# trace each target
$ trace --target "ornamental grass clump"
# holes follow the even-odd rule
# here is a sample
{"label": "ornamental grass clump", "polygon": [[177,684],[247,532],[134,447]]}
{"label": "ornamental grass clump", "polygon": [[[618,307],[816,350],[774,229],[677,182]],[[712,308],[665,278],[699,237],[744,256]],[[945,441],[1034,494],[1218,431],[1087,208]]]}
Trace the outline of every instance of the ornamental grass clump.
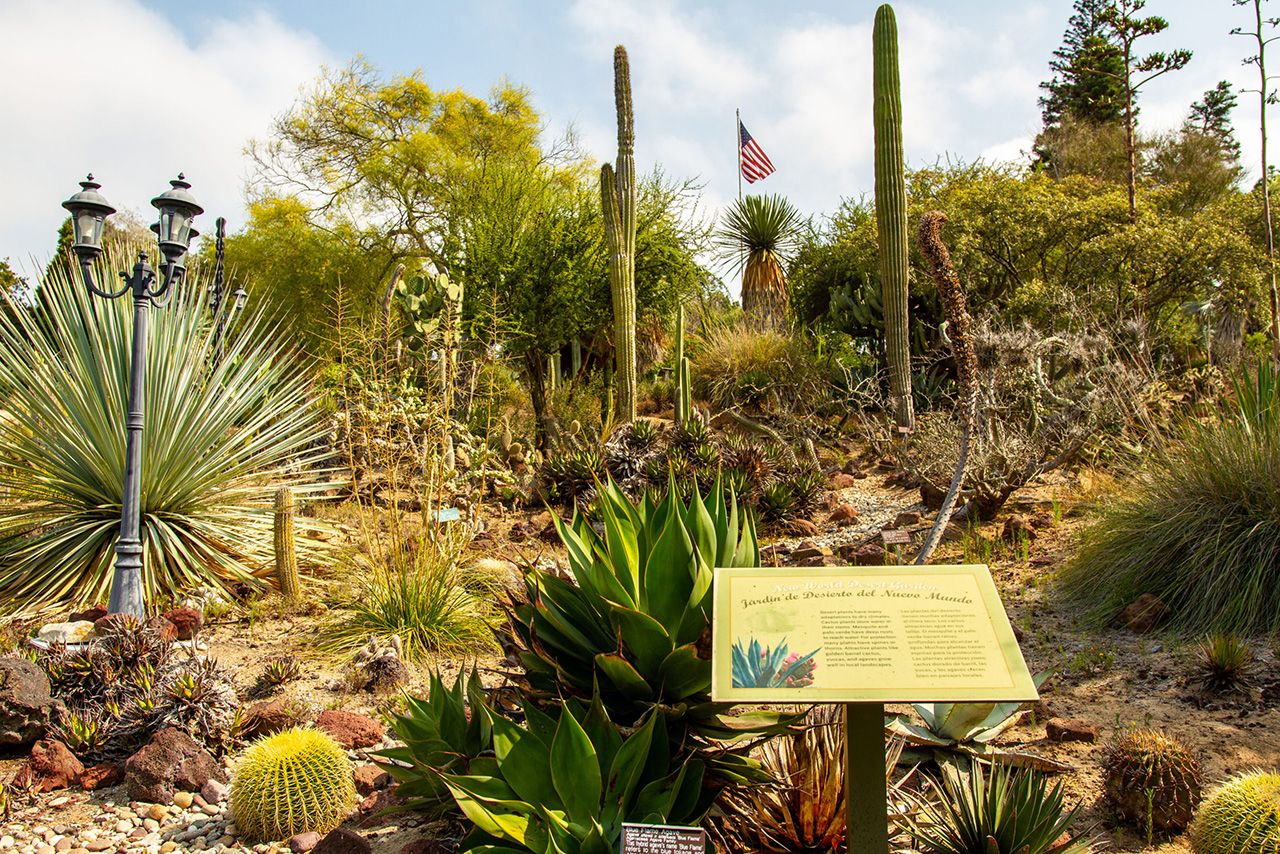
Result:
{"label": "ornamental grass clump", "polygon": [[1188,633],[1221,632],[1247,635],[1280,632],[1280,419],[1236,417],[1229,415],[1210,425],[1195,424],[1187,428],[1181,442],[1153,458],[1147,470],[1117,502],[1103,508],[1100,520],[1083,534],[1080,552],[1061,577],[1062,591],[1068,599],[1086,604],[1095,624],[1107,622],[1141,594],[1152,593],[1168,605],[1172,628]]}

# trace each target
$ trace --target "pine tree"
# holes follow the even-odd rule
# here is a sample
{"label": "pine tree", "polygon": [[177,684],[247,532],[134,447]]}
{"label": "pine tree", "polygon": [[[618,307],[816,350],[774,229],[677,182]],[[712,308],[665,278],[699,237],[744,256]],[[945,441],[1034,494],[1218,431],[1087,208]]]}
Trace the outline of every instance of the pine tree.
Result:
{"label": "pine tree", "polygon": [[1054,52],[1050,67],[1055,74],[1053,80],[1039,84],[1048,93],[1039,99],[1045,128],[1057,126],[1065,116],[1093,124],[1110,124],[1120,122],[1124,112],[1124,91],[1118,80],[1123,68],[1119,47],[1111,38],[1102,18],[1103,13],[1109,4],[1108,0],[1076,0],[1062,46]]}
{"label": "pine tree", "polygon": [[1230,114],[1237,105],[1237,98],[1229,82],[1224,80],[1218,83],[1216,87],[1205,92],[1203,100],[1192,104],[1187,124],[1196,131],[1216,139],[1221,146],[1224,158],[1233,161],[1238,161],[1240,154],[1240,143],[1235,139]]}

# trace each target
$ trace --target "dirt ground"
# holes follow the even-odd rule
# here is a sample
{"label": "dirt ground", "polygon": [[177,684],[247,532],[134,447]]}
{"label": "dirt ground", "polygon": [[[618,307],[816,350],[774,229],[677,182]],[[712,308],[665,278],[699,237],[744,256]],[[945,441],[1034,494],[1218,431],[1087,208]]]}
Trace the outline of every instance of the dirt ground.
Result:
{"label": "dirt ground", "polygon": [[[1117,625],[1100,631],[1081,627],[1074,612],[1055,602],[1050,588],[1055,570],[1071,556],[1091,504],[1101,488],[1087,476],[1062,476],[1016,494],[999,518],[963,540],[943,544],[933,563],[989,563],[1012,624],[1022,632],[1022,651],[1032,672],[1054,672],[1034,710],[998,742],[1069,763],[1075,770],[1060,776],[1071,802],[1083,805],[1075,829],[1096,832],[1111,851],[1190,852],[1185,835],[1154,839],[1150,848],[1141,828],[1119,824],[1103,796],[1102,757],[1115,727],[1147,723],[1177,737],[1199,757],[1209,787],[1237,771],[1280,765],[1280,665],[1264,638],[1251,639],[1260,661],[1260,684],[1272,687],[1251,698],[1223,701],[1201,696],[1191,684],[1199,651],[1195,639],[1156,633],[1140,637]],[[249,689],[269,659],[287,654],[299,658],[303,674],[276,694],[306,706],[313,716],[328,708],[377,713],[396,710],[399,696],[351,692],[342,659],[316,650],[316,630],[321,620],[340,618],[340,611],[304,616],[266,616],[261,608],[253,618],[237,613],[207,625],[202,634],[211,654],[236,675],[240,689]],[[891,519],[897,510],[919,509],[920,491],[884,485],[884,471],[870,468],[868,477],[838,491],[834,500],[850,504],[861,513],[869,506]],[[484,553],[518,563],[555,556],[555,549],[536,540],[513,544],[505,536],[515,522],[529,522],[535,511],[491,515]],[[405,843],[432,831],[408,815],[391,820],[370,837],[377,852],[398,852]],[[1101,728],[1097,743],[1047,741],[1044,723],[1049,716],[1083,720]],[[1016,546],[1001,541],[1002,525],[1014,513],[1040,520],[1034,541]],[[471,662],[444,660],[435,663],[451,678],[460,666],[478,665],[491,685],[497,681],[498,657]],[[48,807],[57,793],[43,797],[36,820],[51,810],[91,810],[88,793],[76,793],[59,808]],[[427,668],[415,668],[408,689],[412,694],[425,691]],[[824,511],[812,517],[825,536],[839,533]],[[126,802],[122,788],[93,796],[93,802]],[[0,773],[10,776],[17,763],[16,758],[0,759]],[[930,519],[926,517],[915,536],[917,544]],[[764,536],[765,546],[779,538]]]}

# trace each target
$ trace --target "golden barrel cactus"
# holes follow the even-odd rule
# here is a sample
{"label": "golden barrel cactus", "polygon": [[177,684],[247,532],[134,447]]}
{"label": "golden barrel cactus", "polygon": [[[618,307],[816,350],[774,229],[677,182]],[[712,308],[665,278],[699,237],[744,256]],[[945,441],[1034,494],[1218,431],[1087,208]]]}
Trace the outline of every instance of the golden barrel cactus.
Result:
{"label": "golden barrel cactus", "polygon": [[352,767],[342,747],[328,735],[313,729],[295,728],[262,739],[249,746],[239,760],[232,777],[230,796],[231,811],[237,826],[246,839],[256,842],[285,840],[299,833],[314,831],[323,835],[337,827],[346,817],[356,801]]}
{"label": "golden barrel cactus", "polygon": [[1256,771],[1237,776],[1212,793],[1200,810],[1191,828],[1191,841],[1194,854],[1280,854],[1280,773]]}

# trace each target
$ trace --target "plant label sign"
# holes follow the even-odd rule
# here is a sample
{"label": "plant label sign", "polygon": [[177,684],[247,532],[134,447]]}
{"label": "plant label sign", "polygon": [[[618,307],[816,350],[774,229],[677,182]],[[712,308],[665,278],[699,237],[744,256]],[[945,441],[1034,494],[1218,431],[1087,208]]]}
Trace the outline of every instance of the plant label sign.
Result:
{"label": "plant label sign", "polygon": [[720,568],[715,571],[712,696],[715,701],[768,703],[847,702],[855,703],[1032,701],[1039,698],[987,567],[983,565],[906,567]]}
{"label": "plant label sign", "polygon": [[700,828],[694,827],[622,823],[620,854],[703,854],[706,850],[706,831]]}

